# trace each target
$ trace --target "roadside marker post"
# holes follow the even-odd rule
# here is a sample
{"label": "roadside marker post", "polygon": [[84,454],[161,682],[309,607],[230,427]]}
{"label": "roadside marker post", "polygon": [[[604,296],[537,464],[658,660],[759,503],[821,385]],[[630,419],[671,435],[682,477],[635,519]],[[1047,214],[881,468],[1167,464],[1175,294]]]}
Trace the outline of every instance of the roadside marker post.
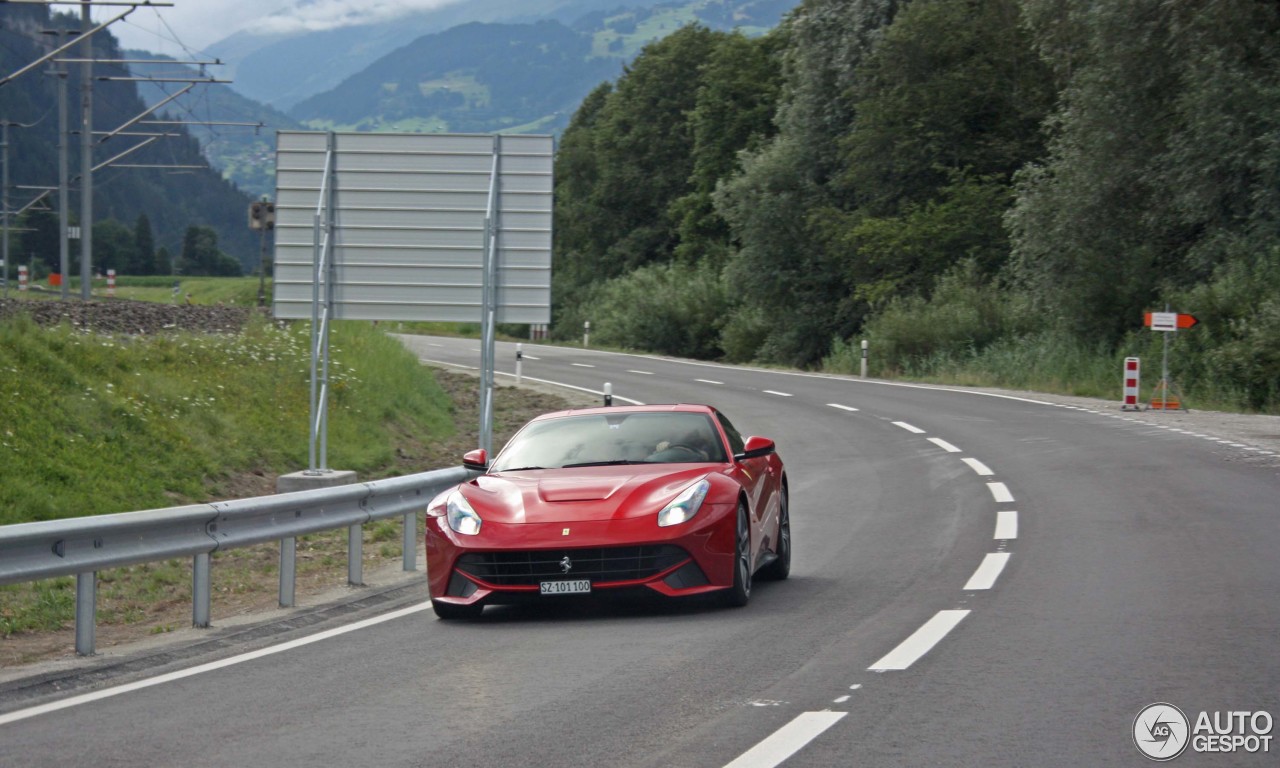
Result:
{"label": "roadside marker post", "polygon": [[1123,395],[1122,411],[1137,411],[1141,410],[1138,400],[1139,396],[1140,372],[1140,359],[1136,357],[1127,357],[1124,362]]}
{"label": "roadside marker post", "polygon": [[19,281],[19,291],[24,292],[28,291],[28,267],[21,265],[18,267]]}
{"label": "roadside marker post", "polygon": [[113,269],[107,269],[107,284],[106,295],[109,297],[115,297],[116,277],[116,271]]}

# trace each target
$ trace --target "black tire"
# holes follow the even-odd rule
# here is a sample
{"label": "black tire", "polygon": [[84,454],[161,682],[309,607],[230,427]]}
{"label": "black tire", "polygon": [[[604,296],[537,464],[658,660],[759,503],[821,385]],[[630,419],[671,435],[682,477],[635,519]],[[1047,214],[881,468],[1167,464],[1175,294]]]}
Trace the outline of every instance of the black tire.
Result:
{"label": "black tire", "polygon": [[791,560],[792,546],[789,516],[789,498],[787,490],[783,485],[780,496],[779,523],[777,540],[774,552],[776,558],[761,571],[761,576],[773,580],[785,580],[789,575]]}
{"label": "black tire", "polygon": [[749,601],[752,587],[753,565],[751,558],[750,527],[746,505],[739,503],[735,531],[735,556],[734,579],[732,587],[725,592],[725,603],[731,607],[744,607]]}
{"label": "black tire", "polygon": [[432,608],[439,619],[446,620],[462,620],[478,618],[482,614],[484,606],[480,603],[462,605],[432,600]]}

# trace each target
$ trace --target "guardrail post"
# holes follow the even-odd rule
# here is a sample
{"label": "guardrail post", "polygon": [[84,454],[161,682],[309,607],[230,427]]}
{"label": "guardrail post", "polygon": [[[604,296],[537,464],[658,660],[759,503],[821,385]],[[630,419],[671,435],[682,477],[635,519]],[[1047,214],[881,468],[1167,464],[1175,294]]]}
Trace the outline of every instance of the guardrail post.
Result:
{"label": "guardrail post", "polygon": [[362,571],[362,548],[363,542],[362,525],[356,524],[348,527],[348,578],[349,586],[363,586]]}
{"label": "guardrail post", "polygon": [[283,608],[293,607],[295,602],[296,546],[296,540],[293,536],[280,540],[279,587],[279,606]]}
{"label": "guardrail post", "polygon": [[402,570],[407,571],[416,571],[417,528],[416,524],[417,516],[416,511],[403,515],[402,554]]}
{"label": "guardrail post", "polygon": [[193,586],[192,590],[193,608],[193,627],[200,628],[208,628],[210,624],[211,600],[211,580],[210,553],[199,553],[193,557]]}
{"label": "guardrail post", "polygon": [[77,655],[88,656],[93,655],[95,651],[96,609],[96,572],[91,571],[77,574],[75,616],[75,647]]}

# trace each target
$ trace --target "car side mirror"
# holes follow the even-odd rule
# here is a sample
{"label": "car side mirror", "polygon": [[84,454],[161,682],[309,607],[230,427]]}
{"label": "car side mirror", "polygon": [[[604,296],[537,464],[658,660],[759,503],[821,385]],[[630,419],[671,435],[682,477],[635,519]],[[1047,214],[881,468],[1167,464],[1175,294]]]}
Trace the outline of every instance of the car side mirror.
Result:
{"label": "car side mirror", "polygon": [[477,449],[466,453],[463,457],[463,467],[469,469],[483,471],[487,470],[488,466],[487,453],[485,449]]}
{"label": "car side mirror", "polygon": [[743,452],[735,455],[735,460],[739,461],[766,456],[776,452],[776,446],[774,441],[766,437],[752,436],[746,439]]}

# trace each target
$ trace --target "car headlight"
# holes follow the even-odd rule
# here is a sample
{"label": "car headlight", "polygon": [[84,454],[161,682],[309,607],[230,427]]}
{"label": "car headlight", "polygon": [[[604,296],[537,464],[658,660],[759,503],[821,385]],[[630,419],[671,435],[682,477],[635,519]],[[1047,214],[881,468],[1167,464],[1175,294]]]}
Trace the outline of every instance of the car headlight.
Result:
{"label": "car headlight", "polygon": [[688,521],[696,515],[710,488],[710,482],[705,478],[691,485],[684,490],[658,513],[658,525],[664,527],[678,524]]}
{"label": "car headlight", "polygon": [[446,515],[449,526],[455,532],[465,535],[477,535],[481,529],[482,521],[466,499],[460,492],[455,492],[448,497],[446,508]]}

